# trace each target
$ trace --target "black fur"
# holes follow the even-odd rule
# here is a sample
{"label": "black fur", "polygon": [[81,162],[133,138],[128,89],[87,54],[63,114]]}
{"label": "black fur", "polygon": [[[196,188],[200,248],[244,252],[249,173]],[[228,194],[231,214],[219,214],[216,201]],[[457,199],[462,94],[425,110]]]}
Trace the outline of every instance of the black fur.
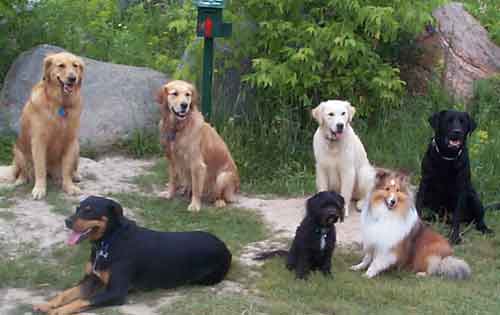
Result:
{"label": "black fur", "polygon": [[[472,185],[469,157],[467,147],[467,137],[476,129],[476,124],[468,113],[451,110],[448,110],[433,114],[428,121],[434,130],[434,140],[429,144],[421,165],[422,178],[419,187],[416,200],[416,205],[420,216],[424,208],[429,208],[441,217],[448,215],[447,219],[451,224],[450,241],[455,244],[461,241],[459,231],[461,222],[470,222],[474,221],[477,229],[484,233],[493,232],[485,225],[484,216],[485,211],[478,194]],[[450,145],[450,143],[460,141],[460,145]]]}
{"label": "black fur", "polygon": [[[344,207],[344,200],[342,196],[334,192],[319,192],[307,200],[306,205],[306,215],[298,227],[290,251],[288,252],[280,250],[260,254],[254,259],[266,259],[275,256],[282,256],[288,254],[286,267],[290,270],[294,270],[297,278],[304,279],[308,277],[310,271],[319,270],[326,275],[331,275],[331,260],[336,242],[336,232],[334,223],[339,220],[343,221],[344,215],[343,211]],[[321,239],[324,235],[325,241],[325,248],[321,248]]]}
{"label": "black fur", "polygon": [[81,281],[88,296],[92,306],[98,306],[124,303],[129,288],[172,288],[182,285],[191,284],[212,285],[222,281],[230,268],[231,260],[231,254],[224,243],[212,234],[200,231],[190,232],[159,232],[140,227],[123,216],[121,206],[114,201],[104,198],[91,196],[81,202],[74,215],[66,220],[66,224],[70,229],[75,219],[80,218],[90,220],[100,218],[104,216],[108,218],[108,226],[105,234],[100,240],[93,242],[90,261],[93,265],[100,250],[103,250],[103,242],[109,244],[107,250],[108,258],[100,257],[95,265],[96,270],[108,270],[112,273],[108,285],[103,290],[93,294],[98,285],[95,281],[101,281],[90,273]]}

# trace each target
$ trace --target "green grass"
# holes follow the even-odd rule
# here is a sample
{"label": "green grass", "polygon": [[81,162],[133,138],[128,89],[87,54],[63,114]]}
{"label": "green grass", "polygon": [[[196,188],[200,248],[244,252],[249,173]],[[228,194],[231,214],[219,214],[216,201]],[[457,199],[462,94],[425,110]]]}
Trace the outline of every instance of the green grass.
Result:
{"label": "green grass", "polygon": [[59,187],[55,187],[55,185],[49,185],[46,198],[47,203],[51,206],[51,211],[58,214],[64,215],[68,215],[73,212],[72,203],[65,198],[64,194]]}
{"label": "green grass", "polygon": [[221,209],[209,207],[203,207],[201,211],[197,213],[187,211],[188,201],[176,199],[170,201],[160,198],[149,197],[143,194],[127,193],[113,194],[111,197],[116,198],[123,206],[128,208],[137,209],[146,226],[157,230],[174,231],[202,230],[215,234],[222,240],[227,243],[233,253],[238,252],[242,246],[248,243],[263,239],[266,234],[266,229],[258,215],[251,211],[228,207]]}
{"label": "green grass", "polygon": [[0,135],[0,165],[7,165],[11,163],[12,161],[12,147],[16,138],[12,135]]}
{"label": "green grass", "polygon": [[[381,275],[374,279],[368,280],[359,273],[348,271],[349,266],[360,261],[361,254],[338,250],[333,257],[334,278],[330,279],[324,277],[320,274],[314,274],[308,282],[294,280],[293,274],[284,268],[284,262],[280,259],[274,259],[264,266],[262,277],[257,284],[265,301],[285,301],[290,314],[496,314],[500,306],[500,302],[496,296],[500,289],[500,253],[497,249],[500,243],[500,234],[493,237],[486,237],[475,231],[470,231],[466,236],[465,244],[455,247],[455,254],[465,259],[472,266],[473,276],[469,281],[451,281],[438,278],[418,278],[412,273],[394,271]],[[488,214],[487,221],[494,230],[498,231],[500,227],[500,213]]]}

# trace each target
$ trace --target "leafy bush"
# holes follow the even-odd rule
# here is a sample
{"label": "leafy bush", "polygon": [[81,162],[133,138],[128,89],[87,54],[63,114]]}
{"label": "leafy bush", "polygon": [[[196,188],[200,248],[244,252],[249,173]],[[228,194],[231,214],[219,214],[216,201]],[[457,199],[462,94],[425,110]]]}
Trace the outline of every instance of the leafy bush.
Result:
{"label": "leafy bush", "polygon": [[195,19],[195,10],[190,1],[147,1],[131,6],[123,12],[119,7],[119,1],[109,0],[92,0],[84,1],[62,0],[45,0],[32,4],[27,0],[16,0],[8,3],[0,2],[0,65],[0,83],[14,58],[21,52],[39,44],[46,43],[57,45],[77,54],[105,61],[153,68],[166,73],[173,73],[178,65],[184,49],[194,39]]}
{"label": "leafy bush", "polygon": [[431,11],[438,1],[368,1],[334,0],[233,0],[231,6],[232,18],[246,21],[247,35],[243,41],[235,36],[237,52],[241,58],[249,58],[252,62],[252,69],[245,77],[245,81],[258,89],[258,99],[274,108],[284,106],[295,109],[310,108],[325,99],[334,98],[348,99],[360,109],[360,113],[366,115],[379,106],[398,105],[404,90],[404,82],[400,80],[398,66],[390,62],[392,57],[386,48],[411,34],[415,35],[422,31],[425,24],[432,22]]}

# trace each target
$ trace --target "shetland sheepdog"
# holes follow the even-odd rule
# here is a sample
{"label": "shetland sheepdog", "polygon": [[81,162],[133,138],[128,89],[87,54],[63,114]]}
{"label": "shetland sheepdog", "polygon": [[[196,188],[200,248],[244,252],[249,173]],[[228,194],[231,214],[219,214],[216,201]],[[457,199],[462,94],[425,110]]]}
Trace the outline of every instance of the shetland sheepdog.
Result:
{"label": "shetland sheepdog", "polygon": [[472,274],[469,265],[464,261],[453,256],[453,251],[448,241],[442,236],[427,226],[419,219],[414,202],[413,192],[409,180],[409,175],[399,172],[382,169],[378,169],[374,188],[366,200],[362,210],[361,223],[364,257],[360,263],[351,267],[351,270],[362,270],[367,269],[365,276],[371,278],[388,269],[395,267],[417,273],[418,276],[435,275],[453,279],[467,279]]}

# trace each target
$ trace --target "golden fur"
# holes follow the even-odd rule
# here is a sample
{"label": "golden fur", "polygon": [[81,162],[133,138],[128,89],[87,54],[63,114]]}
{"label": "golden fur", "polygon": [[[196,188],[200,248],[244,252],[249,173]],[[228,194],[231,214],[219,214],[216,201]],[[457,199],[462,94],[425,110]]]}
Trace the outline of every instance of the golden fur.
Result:
{"label": "golden fur", "polygon": [[80,92],[83,78],[84,64],[81,59],[69,53],[63,52],[47,56],[43,62],[43,79],[33,87],[30,97],[23,109],[20,120],[20,133],[13,150],[14,154],[13,164],[8,170],[9,174],[8,178],[18,184],[23,184],[34,179],[35,184],[32,193],[33,199],[42,199],[46,194],[46,177],[50,176],[58,181],[62,179],[62,187],[65,192],[71,194],[78,194],[81,190],[72,182],[79,179],[77,173],[79,154],[79,140],[80,117],[82,109]]}
{"label": "golden fur", "polygon": [[201,195],[206,195],[215,202],[216,207],[224,207],[226,203],[234,201],[234,195],[239,189],[239,177],[236,165],[226,145],[215,129],[205,122],[203,117],[198,108],[198,94],[193,85],[185,81],[175,80],[163,86],[158,93],[158,101],[162,118],[159,125],[160,131],[160,140],[165,149],[165,155],[169,163],[169,182],[165,196],[169,199],[173,197],[178,189],[182,188],[191,193],[192,197],[188,210],[197,212],[201,206]]}
{"label": "golden fur", "polygon": [[357,265],[351,267],[352,270],[361,270],[367,268],[366,276],[371,278],[392,267],[409,270],[420,275],[439,275],[454,279],[464,279],[470,277],[470,268],[465,261],[452,256],[453,251],[448,241],[442,236],[420,221],[417,214],[408,175],[403,173],[380,169],[377,173],[375,186],[363,210],[362,217],[362,225],[364,256],[363,261]]}

